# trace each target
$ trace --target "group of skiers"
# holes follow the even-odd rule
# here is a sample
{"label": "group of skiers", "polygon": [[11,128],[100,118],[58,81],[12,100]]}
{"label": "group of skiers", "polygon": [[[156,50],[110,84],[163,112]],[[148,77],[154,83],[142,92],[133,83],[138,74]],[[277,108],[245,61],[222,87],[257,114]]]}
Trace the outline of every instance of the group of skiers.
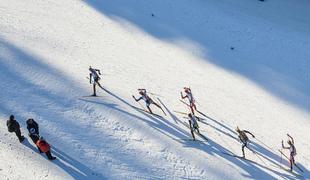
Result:
{"label": "group of skiers", "polygon": [[[195,111],[196,112],[202,113],[197,110],[197,109],[191,88],[189,87],[183,87],[185,95],[184,95],[182,91],[180,92],[181,98],[182,99],[187,99],[189,104],[185,103],[187,102],[182,102],[184,103],[189,107],[190,111],[187,115],[189,117],[187,117],[189,124],[190,131],[194,141],[196,139],[194,134],[195,130],[200,136],[199,126],[198,124],[199,118],[195,115]],[[144,101],[149,113],[154,114],[151,108],[150,109],[150,105],[154,105],[160,109],[166,116],[166,114],[160,105],[153,100],[147,93],[146,89],[142,88],[138,89],[138,90],[140,97],[136,98],[134,95],[132,96],[136,102],[142,100]],[[246,130],[241,130],[237,126],[236,130],[239,139],[242,145],[241,147],[242,153],[242,158],[245,158],[245,153],[244,149],[246,148],[250,149],[248,146],[249,142],[250,143],[249,139],[247,135],[248,134],[255,138],[255,136],[250,132]],[[287,142],[289,146],[284,146],[283,141],[282,139],[282,148],[285,149],[289,149],[290,153],[290,159],[289,157],[290,165],[290,171],[294,170],[293,169],[293,165],[296,165],[294,156],[296,156],[296,149],[295,147],[293,138],[288,134],[286,135],[290,138]],[[95,69],[90,66],[89,68],[90,74],[90,75],[89,79],[91,84],[93,84],[93,96],[96,96],[96,85],[98,85],[102,90],[103,88],[99,82],[100,78],[99,75],[101,75],[100,71],[99,69]]]}
{"label": "group of skiers", "polygon": [[[33,142],[37,147],[39,152],[41,153],[45,153],[49,160],[54,160],[57,158],[51,155],[51,147],[42,136],[39,135],[39,127],[36,121],[33,121],[35,120],[31,118],[26,121],[26,122],[29,136]],[[18,122],[15,119],[14,115],[10,115],[9,120],[7,120],[7,127],[9,132],[15,132],[16,135],[21,143],[24,141],[25,137],[21,135],[20,126]]]}

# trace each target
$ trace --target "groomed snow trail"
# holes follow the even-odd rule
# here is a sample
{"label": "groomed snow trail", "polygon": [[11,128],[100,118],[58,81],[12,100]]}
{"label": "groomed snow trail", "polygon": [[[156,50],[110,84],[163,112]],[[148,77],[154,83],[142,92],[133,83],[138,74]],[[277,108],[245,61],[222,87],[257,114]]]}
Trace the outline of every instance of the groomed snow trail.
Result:
{"label": "groomed snow trail", "polygon": [[[290,0],[285,0],[278,9],[274,11],[280,1],[262,3],[258,1],[249,2],[244,0],[222,2],[213,0],[191,2],[183,0],[171,2],[161,1],[147,2],[134,0],[122,1],[69,0],[63,1],[41,0],[16,0],[8,2],[0,0],[0,116],[3,124],[0,129],[0,177],[4,179],[283,179],[310,179],[310,137],[306,135],[310,130],[310,93],[309,64],[310,31],[309,14],[306,7],[310,7],[310,3],[304,0],[298,6]],[[22,127],[22,133],[27,136],[25,121],[32,116],[39,124],[41,135],[52,144],[52,152],[58,159],[52,162],[48,161],[44,154],[40,155],[28,137],[24,144],[19,144],[15,135],[7,132],[5,121],[13,113]],[[201,132],[210,139],[207,143],[200,138],[197,142],[190,141],[190,131],[183,123],[187,121],[179,112],[189,112],[188,108],[180,102],[180,92],[184,86],[190,86],[197,101],[198,108],[207,115],[200,124]],[[282,169],[278,165],[287,166],[278,151],[282,139],[286,140],[286,133],[290,133],[295,139],[298,154],[295,160],[305,172],[301,178]],[[156,117],[132,107],[141,107],[131,96],[138,96],[137,88],[144,88],[160,96],[152,96],[164,109],[168,116]],[[237,125],[254,133],[257,139],[252,139],[251,146],[258,154],[246,150],[246,155],[252,161],[246,161],[222,154],[226,152],[241,154],[241,145],[237,140],[235,129]],[[97,89],[99,97],[87,97],[92,91],[87,79],[89,65],[102,70],[103,77],[101,82],[106,90]],[[295,14],[285,13],[285,7],[290,7]],[[155,112],[162,115],[161,111],[152,106]],[[282,17],[276,13],[287,15]]]}

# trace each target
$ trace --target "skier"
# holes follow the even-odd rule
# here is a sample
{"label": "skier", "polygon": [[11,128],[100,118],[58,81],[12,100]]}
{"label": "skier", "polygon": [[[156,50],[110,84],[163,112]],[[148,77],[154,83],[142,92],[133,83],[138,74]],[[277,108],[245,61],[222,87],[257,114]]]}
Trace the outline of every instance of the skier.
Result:
{"label": "skier", "polygon": [[293,164],[295,164],[295,161],[294,156],[296,156],[297,155],[296,150],[294,143],[294,139],[288,134],[287,135],[289,139],[287,142],[289,146],[288,147],[284,146],[283,141],[282,139],[282,148],[285,149],[289,149],[290,153],[290,160],[289,158],[290,164],[290,171],[294,170],[293,169]]}
{"label": "skier", "polygon": [[137,102],[141,100],[142,98],[145,101],[146,105],[146,106],[151,114],[153,114],[152,109],[151,111],[150,105],[153,104],[162,110],[164,114],[165,114],[165,113],[160,105],[153,101],[147,94],[146,89],[138,89],[139,93],[141,96],[140,98],[136,99],[134,95],[132,96],[135,100]]}
{"label": "skier", "polygon": [[[93,95],[91,96],[96,96],[96,85],[97,85],[101,88],[103,89],[100,83],[99,84],[99,80],[102,79],[98,76],[102,74],[100,72],[100,70],[99,69],[95,69],[90,66],[89,68],[90,74],[89,73],[90,77],[89,75],[90,84],[93,84]],[[99,72],[99,75],[98,74]]]}
{"label": "skier", "polygon": [[33,121],[35,120],[31,118],[26,121],[27,127],[27,128],[30,134],[32,131],[32,135],[34,133],[38,135],[39,135],[39,129],[38,125],[36,121]]}
{"label": "skier", "polygon": [[186,87],[184,87],[184,91],[186,94],[184,97],[181,91],[180,94],[181,92],[181,98],[183,99],[188,98],[189,102],[189,105],[193,115],[194,115],[194,108],[197,112],[197,108],[196,107],[194,98],[190,88]]}
{"label": "skier", "polygon": [[195,141],[194,131],[196,130],[200,135],[198,123],[196,118],[197,117],[190,113],[188,114],[189,120],[190,128],[193,139]]}
{"label": "skier", "polygon": [[12,133],[12,132],[16,132],[15,133],[18,138],[21,144],[24,141],[25,137],[21,135],[20,126],[18,122],[14,119],[14,115],[10,115],[9,121],[8,119],[7,122],[8,131]]}
{"label": "skier", "polygon": [[246,147],[249,148],[248,145],[249,138],[247,137],[246,133],[250,134],[254,139],[256,137],[250,132],[246,130],[240,130],[238,126],[236,129],[236,130],[238,134],[238,136],[240,140],[242,143],[242,148],[243,158],[245,158],[244,148]]}
{"label": "skier", "polygon": [[52,156],[51,152],[51,148],[49,144],[42,138],[44,137],[40,137],[39,140],[37,140],[36,144],[39,149],[40,153],[45,153],[49,160],[54,160],[57,158],[53,156]]}

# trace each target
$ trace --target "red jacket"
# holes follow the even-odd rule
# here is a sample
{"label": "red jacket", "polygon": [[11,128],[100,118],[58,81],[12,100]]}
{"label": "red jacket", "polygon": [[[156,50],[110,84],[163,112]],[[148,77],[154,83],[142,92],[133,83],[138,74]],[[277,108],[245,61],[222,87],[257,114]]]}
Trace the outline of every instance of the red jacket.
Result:
{"label": "red jacket", "polygon": [[45,153],[49,151],[50,151],[50,146],[46,141],[42,139],[43,140],[38,140],[36,143],[36,144],[40,149],[41,151]]}

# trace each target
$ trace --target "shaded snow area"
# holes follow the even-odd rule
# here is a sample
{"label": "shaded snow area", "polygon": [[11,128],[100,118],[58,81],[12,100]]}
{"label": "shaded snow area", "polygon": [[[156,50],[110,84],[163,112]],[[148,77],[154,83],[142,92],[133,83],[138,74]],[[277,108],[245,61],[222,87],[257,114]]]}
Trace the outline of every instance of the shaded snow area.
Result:
{"label": "shaded snow area", "polygon": [[[39,179],[179,179],[310,179],[310,70],[310,0],[267,0],[263,2],[256,0],[152,0],[0,0],[0,145],[0,179]],[[196,115],[203,119],[199,120],[200,132],[207,137],[207,141],[196,135],[197,141],[193,141],[185,117],[189,107],[180,101],[180,92],[185,86],[191,88],[199,111]],[[27,118],[33,118],[39,123],[40,133],[52,146],[52,154],[58,158],[50,162],[44,154],[40,154],[28,135],[26,124]],[[281,148],[281,141],[287,142],[287,133],[293,136],[297,150],[296,163],[304,172],[294,167],[293,173],[288,171],[290,162],[278,152],[279,148],[289,157],[289,151]],[[137,88],[146,88],[151,98],[161,106],[167,115],[151,104],[152,109],[159,117],[136,108],[146,108],[144,102],[136,103],[131,95],[139,96]],[[251,151],[245,148],[246,160],[228,154],[242,155],[241,144],[235,130],[237,126],[253,133],[256,138],[249,137]],[[102,71],[101,82],[105,89],[96,88],[98,97],[89,97],[93,90],[88,79],[90,65]],[[13,113],[26,139],[20,144],[15,134],[7,132],[6,121]]]}

